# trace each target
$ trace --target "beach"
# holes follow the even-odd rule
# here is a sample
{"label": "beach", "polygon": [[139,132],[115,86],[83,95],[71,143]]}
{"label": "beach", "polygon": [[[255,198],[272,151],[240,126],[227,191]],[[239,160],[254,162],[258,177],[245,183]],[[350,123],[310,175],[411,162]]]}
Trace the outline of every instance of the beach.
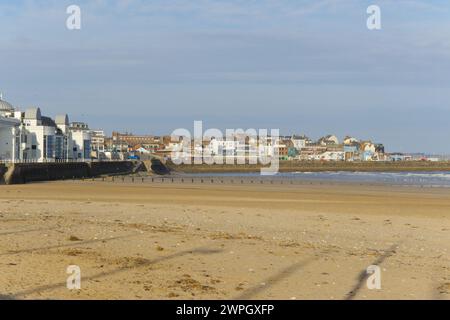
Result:
{"label": "beach", "polygon": [[[378,185],[359,183],[331,183],[315,182],[293,185],[248,184],[151,183],[76,180],[1,186],[0,196],[0,299],[337,299],[450,299],[450,189]],[[81,268],[81,290],[68,290],[66,286],[67,268],[72,264]],[[366,268],[372,265],[379,266],[381,274],[381,289],[368,289]]]}

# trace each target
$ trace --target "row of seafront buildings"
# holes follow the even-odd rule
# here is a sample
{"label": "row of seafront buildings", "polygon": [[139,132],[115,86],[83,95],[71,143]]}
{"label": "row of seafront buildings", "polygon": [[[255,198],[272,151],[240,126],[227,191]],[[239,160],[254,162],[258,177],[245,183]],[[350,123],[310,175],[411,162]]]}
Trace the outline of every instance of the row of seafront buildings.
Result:
{"label": "row of seafront buildings", "polygon": [[247,161],[252,155],[261,156],[261,154],[272,156],[272,146],[276,147],[280,160],[317,161],[346,161],[350,162],[373,161],[432,161],[449,160],[449,156],[442,157],[422,154],[387,153],[383,144],[373,142],[369,140],[362,140],[346,135],[341,141],[334,135],[328,135],[320,138],[315,141],[304,135],[282,136],[274,143],[269,136],[264,142],[265,146],[261,146],[259,137],[243,136],[238,134],[229,138],[204,137],[202,142],[190,138],[178,137],[174,140],[171,136],[138,135],[127,133],[112,132],[112,137],[105,137],[103,149],[123,158],[127,155],[134,155],[138,157],[144,157],[151,154],[170,159],[175,154],[183,149],[183,139],[189,139],[191,155],[199,154],[237,158],[244,153]]}
{"label": "row of seafront buildings", "polygon": [[176,153],[185,150],[183,145],[189,138],[190,154],[207,154],[215,156],[236,157],[244,155],[247,159],[252,156],[271,155],[276,148],[280,160],[329,161],[386,161],[423,160],[434,161],[432,157],[385,153],[384,145],[366,140],[359,140],[353,137],[347,136],[341,141],[334,135],[327,135],[315,141],[303,135],[282,136],[275,140],[267,136],[262,146],[260,137],[244,136],[238,134],[227,139],[211,137],[206,137],[200,142],[190,138],[178,137],[174,140],[169,136],[135,135],[128,133],[113,132],[111,137],[106,137],[102,130],[91,130],[85,122],[70,122],[66,114],[58,115],[54,119],[42,115],[40,108],[29,108],[23,111],[13,107],[10,103],[6,102],[0,94],[0,162],[51,162],[105,160],[122,160],[131,157],[145,157],[145,155],[156,155],[169,159]]}
{"label": "row of seafront buildings", "polygon": [[[321,138],[315,141],[304,135],[293,135],[291,136],[281,136],[273,146],[276,148],[280,160],[326,161],[384,161],[388,159],[382,144],[376,144],[369,141],[362,141],[348,136],[344,138],[344,142],[339,142],[338,138],[332,134]],[[219,142],[219,153],[221,152],[220,145],[226,146],[223,150],[233,153],[240,149],[249,149],[245,146],[239,146],[239,144],[234,144],[227,141]],[[267,149],[263,149],[259,147],[258,150],[263,150],[265,153]],[[214,140],[211,144],[215,145]]]}
{"label": "row of seafront buildings", "polygon": [[0,93],[0,162],[41,162],[74,161],[87,161],[91,159],[91,132],[86,123],[76,122],[70,123],[66,114],[56,116],[54,119],[42,115],[40,108],[29,108],[24,111],[19,110],[3,99]]}
{"label": "row of seafront buildings", "polygon": [[292,136],[291,143],[287,140],[286,144],[287,148],[294,146],[295,151],[293,151],[296,159],[303,160],[341,161],[384,161],[391,160],[388,154],[386,154],[384,145],[380,143],[374,143],[369,140],[360,140],[350,136],[346,136],[341,143],[335,135],[328,135],[312,142],[312,140],[305,136]]}
{"label": "row of seafront buildings", "polygon": [[[206,154],[215,156],[234,157],[244,154],[248,158],[252,154],[261,156],[261,154],[271,155],[273,147],[277,150],[280,160],[331,161],[383,161],[394,160],[385,151],[384,145],[347,136],[341,143],[335,135],[329,135],[314,141],[303,135],[282,136],[274,142],[269,136],[264,142],[263,148],[258,137],[241,136],[237,135],[227,139],[212,137],[206,137],[200,142],[189,138],[190,154]],[[105,149],[123,153],[129,153],[138,155],[155,154],[170,159],[174,152],[183,150],[183,137],[178,137],[174,140],[169,136],[134,135],[129,133],[113,132],[112,137],[105,140]]]}

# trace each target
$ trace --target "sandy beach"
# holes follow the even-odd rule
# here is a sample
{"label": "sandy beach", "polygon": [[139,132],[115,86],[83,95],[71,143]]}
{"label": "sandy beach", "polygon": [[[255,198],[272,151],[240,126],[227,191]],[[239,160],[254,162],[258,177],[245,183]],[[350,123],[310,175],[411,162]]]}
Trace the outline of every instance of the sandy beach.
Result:
{"label": "sandy beach", "polygon": [[[7,299],[450,299],[450,188],[432,188],[376,186],[355,184],[255,185],[148,184],[92,181],[65,181],[0,187],[0,298]],[[366,285],[366,269],[370,264],[381,267],[381,290],[369,290]],[[81,290],[66,289],[67,268],[70,264],[81,267]]]}

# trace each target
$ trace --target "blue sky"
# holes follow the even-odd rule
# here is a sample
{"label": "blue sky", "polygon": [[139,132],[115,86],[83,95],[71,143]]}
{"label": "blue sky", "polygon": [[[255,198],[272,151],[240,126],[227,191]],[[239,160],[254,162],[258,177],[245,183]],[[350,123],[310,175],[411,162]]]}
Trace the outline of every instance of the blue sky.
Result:
{"label": "blue sky", "polygon": [[[36,0],[0,1],[0,88],[6,100],[19,107],[40,106],[45,115],[53,116],[62,112],[69,113],[71,120],[87,120],[91,127],[132,131],[136,133],[167,134],[180,127],[191,129],[195,120],[203,120],[206,128],[279,128],[283,134],[304,133],[316,138],[331,132],[341,137],[347,134],[384,143],[389,151],[450,153],[450,127],[448,123],[450,108],[450,3],[446,1],[396,0],[387,1],[337,0],[250,0],[246,1],[180,0],[96,0],[86,1]],[[80,5],[82,12],[82,30],[70,31],[65,28],[66,7],[71,4]],[[366,8],[371,4],[380,5],[382,15],[382,31],[369,31],[366,27]]]}

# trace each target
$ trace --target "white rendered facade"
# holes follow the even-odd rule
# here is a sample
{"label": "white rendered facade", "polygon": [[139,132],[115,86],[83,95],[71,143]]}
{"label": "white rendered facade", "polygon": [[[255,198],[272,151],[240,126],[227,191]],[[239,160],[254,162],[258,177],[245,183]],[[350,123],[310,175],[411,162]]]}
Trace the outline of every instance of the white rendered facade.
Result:
{"label": "white rendered facade", "polygon": [[18,158],[19,154],[19,138],[18,140],[20,121],[13,117],[14,111],[13,107],[7,102],[2,99],[2,95],[0,93],[0,161],[10,161]]}
{"label": "white rendered facade", "polygon": [[91,146],[93,151],[102,152],[106,151],[105,150],[104,148],[105,138],[105,134],[103,130],[92,130],[91,133]]}
{"label": "white rendered facade", "polygon": [[19,131],[18,129],[20,122],[15,119],[7,118],[0,115],[0,161],[9,161],[13,159],[17,159],[19,151],[19,134],[18,136]]}
{"label": "white rendered facade", "polygon": [[25,112],[15,111],[11,105],[5,101],[0,97],[0,161],[7,162],[43,162],[66,161],[84,161],[90,160],[90,154],[91,136],[86,124],[76,123],[76,125],[70,125],[67,115],[57,116],[54,120],[48,117],[42,116],[39,108],[29,108]]}
{"label": "white rendered facade", "polygon": [[72,145],[72,158],[78,161],[90,160],[91,156],[91,132],[88,127],[87,124],[79,122],[75,122],[69,127]]}

